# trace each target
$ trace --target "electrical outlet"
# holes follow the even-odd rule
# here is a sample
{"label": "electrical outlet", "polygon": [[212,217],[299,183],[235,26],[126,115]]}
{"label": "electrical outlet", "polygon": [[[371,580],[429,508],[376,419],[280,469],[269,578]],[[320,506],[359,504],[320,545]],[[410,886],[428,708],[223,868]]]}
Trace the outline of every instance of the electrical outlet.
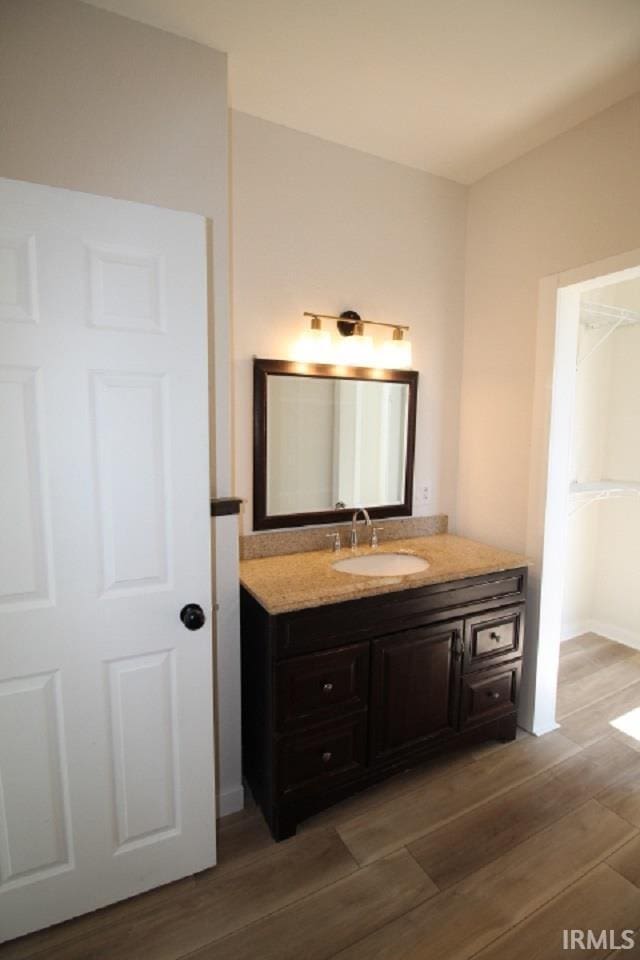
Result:
{"label": "electrical outlet", "polygon": [[430,499],[430,487],[428,484],[424,484],[421,489],[421,494],[422,502],[427,503]]}

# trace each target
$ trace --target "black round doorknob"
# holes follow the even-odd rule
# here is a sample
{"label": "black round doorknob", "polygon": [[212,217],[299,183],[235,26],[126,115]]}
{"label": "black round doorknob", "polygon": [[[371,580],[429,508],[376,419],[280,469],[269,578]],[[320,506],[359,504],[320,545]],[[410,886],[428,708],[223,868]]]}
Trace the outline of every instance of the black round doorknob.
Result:
{"label": "black round doorknob", "polygon": [[201,605],[191,603],[184,606],[180,612],[180,618],[186,628],[193,631],[200,629],[206,623],[206,617]]}

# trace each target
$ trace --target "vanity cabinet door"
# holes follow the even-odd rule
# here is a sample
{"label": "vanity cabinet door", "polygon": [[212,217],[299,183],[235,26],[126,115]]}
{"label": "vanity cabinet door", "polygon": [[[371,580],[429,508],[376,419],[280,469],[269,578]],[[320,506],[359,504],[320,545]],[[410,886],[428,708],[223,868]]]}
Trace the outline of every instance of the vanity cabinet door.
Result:
{"label": "vanity cabinet door", "polygon": [[427,741],[454,733],[457,725],[457,704],[459,683],[462,628],[461,620],[408,630],[373,641],[372,654],[371,727],[371,759],[375,760],[416,748]]}

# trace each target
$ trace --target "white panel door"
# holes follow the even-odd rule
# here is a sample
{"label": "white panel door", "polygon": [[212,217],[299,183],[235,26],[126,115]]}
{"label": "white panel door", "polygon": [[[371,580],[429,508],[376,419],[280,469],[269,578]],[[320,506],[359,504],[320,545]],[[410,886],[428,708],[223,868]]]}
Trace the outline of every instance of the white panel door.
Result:
{"label": "white panel door", "polygon": [[[0,939],[11,938],[208,867],[215,862],[207,370],[206,236],[204,220],[198,216],[14,181],[0,180]],[[187,604],[199,604],[207,619],[200,629],[187,629],[179,615]],[[198,610],[188,626],[198,627]]]}

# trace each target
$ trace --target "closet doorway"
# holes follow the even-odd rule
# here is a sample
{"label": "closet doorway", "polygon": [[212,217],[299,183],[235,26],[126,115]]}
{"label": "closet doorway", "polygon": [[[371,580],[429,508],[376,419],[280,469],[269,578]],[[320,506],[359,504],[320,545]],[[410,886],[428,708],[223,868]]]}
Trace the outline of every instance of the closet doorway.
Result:
{"label": "closet doorway", "polygon": [[640,277],[589,290],[581,295],[576,376],[575,406],[568,513],[567,565],[563,606],[562,641],[588,633],[596,633],[640,650],[640,419]]}
{"label": "closet doorway", "polygon": [[[637,549],[640,529],[640,254],[636,252],[542,281],[538,333],[529,516],[528,551],[535,561],[533,587],[539,618],[529,636],[537,634],[524,701],[525,724],[539,735],[558,726],[580,725],[580,695],[601,702],[605,733],[635,727],[638,748],[640,743],[640,553]],[[559,664],[564,677],[574,674],[568,692],[556,703]],[[626,696],[616,695],[629,687]]]}

